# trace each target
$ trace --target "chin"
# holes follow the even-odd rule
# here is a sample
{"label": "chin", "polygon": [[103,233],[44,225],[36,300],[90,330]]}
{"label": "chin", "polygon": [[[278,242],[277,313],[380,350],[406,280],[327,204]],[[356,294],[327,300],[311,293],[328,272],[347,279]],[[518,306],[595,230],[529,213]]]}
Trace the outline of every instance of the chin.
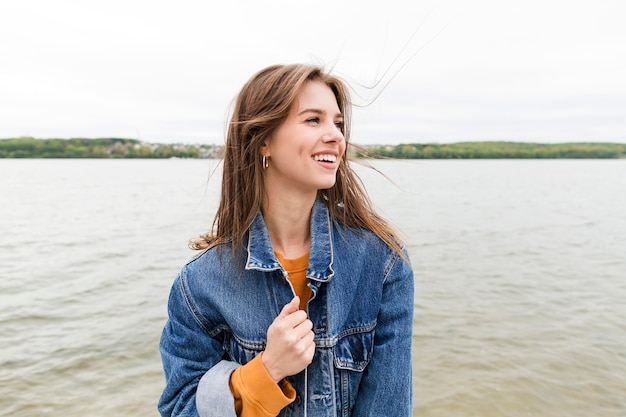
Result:
{"label": "chin", "polygon": [[314,181],[315,187],[318,190],[324,190],[329,189],[335,186],[336,182],[336,174],[331,177],[329,176],[325,178],[318,178],[318,181]]}
{"label": "chin", "polygon": [[327,183],[318,187],[318,190],[326,190],[334,187],[336,183],[336,181],[331,182],[333,183]]}

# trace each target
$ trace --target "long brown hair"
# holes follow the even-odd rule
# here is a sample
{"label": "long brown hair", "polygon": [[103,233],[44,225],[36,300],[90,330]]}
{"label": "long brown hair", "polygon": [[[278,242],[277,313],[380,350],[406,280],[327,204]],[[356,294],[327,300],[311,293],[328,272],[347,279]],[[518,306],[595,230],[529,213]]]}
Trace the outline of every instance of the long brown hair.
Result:
{"label": "long brown hair", "polygon": [[[302,64],[270,66],[258,72],[244,85],[236,99],[228,127],[224,157],[220,204],[214,219],[212,231],[190,241],[191,249],[204,249],[219,244],[230,243],[234,249],[242,245],[247,231],[261,207],[265,192],[261,148],[272,133],[286,118],[303,85],[310,81],[321,81],[331,89],[334,94],[344,121],[342,130],[347,147],[350,143],[350,125],[352,104],[347,86],[342,80],[324,71],[321,67]],[[333,219],[349,227],[364,228],[372,231],[405,260],[397,235],[387,222],[376,213],[360,179],[348,164],[348,152],[346,152],[339,166],[335,185],[329,189],[319,190],[318,194],[326,204]]]}

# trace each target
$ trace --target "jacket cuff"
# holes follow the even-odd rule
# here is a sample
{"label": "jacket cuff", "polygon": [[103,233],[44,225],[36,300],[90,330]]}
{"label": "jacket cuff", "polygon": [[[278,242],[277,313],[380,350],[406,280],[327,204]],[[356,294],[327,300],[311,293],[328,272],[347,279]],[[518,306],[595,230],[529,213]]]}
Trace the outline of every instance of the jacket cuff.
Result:
{"label": "jacket cuff", "polygon": [[237,417],[234,406],[234,398],[229,386],[230,377],[234,370],[240,366],[237,362],[222,360],[206,372],[202,377],[199,382],[196,393],[196,406],[199,417]]}

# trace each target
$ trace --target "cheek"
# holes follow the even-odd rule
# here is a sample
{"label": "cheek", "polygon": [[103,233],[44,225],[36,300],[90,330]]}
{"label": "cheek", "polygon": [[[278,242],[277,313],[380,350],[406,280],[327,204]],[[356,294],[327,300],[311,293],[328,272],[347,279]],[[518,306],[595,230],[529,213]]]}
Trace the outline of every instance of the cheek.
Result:
{"label": "cheek", "polygon": [[301,160],[306,158],[310,158],[310,149],[300,145],[289,142],[290,143],[285,143],[281,146],[275,149],[273,154],[276,161],[280,160],[281,166],[285,167],[289,167],[300,166],[300,164],[293,164],[297,160]]}

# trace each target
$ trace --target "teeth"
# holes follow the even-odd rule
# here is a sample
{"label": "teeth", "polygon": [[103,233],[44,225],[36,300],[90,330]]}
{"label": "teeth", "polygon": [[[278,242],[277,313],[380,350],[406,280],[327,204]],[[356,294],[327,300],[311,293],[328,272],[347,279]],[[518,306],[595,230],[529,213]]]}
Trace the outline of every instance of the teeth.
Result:
{"label": "teeth", "polygon": [[330,155],[322,154],[320,155],[314,155],[312,158],[316,161],[335,162],[336,160],[336,156],[334,155]]}

